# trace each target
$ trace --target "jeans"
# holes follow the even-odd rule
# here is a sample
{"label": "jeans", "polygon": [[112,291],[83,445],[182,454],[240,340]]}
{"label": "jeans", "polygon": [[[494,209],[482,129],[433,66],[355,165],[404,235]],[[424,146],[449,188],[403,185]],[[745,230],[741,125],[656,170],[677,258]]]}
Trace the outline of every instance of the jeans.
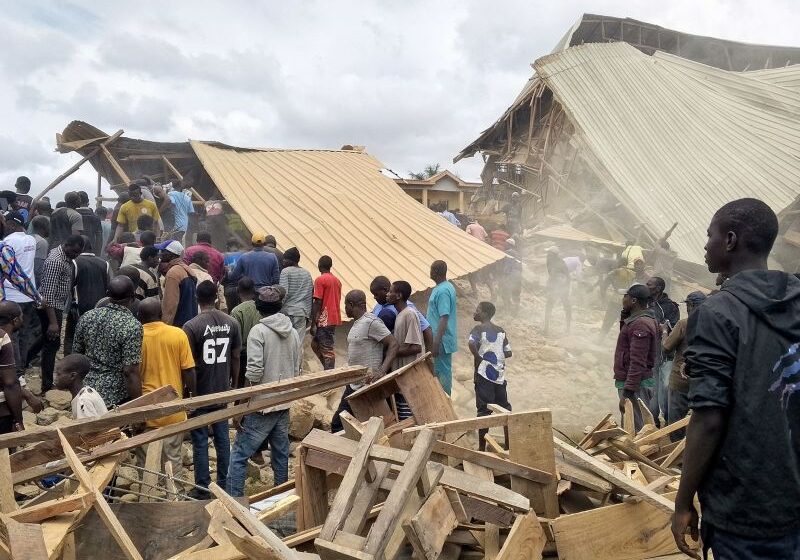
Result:
{"label": "jeans", "polygon": [[669,378],[673,363],[673,359],[662,361],[659,365],[654,368],[654,378],[656,385],[652,397],[649,401],[645,400],[645,403],[649,403],[649,408],[655,420],[657,426],[662,426],[659,419],[659,415],[663,416],[665,426],[669,421],[668,399],[669,393]]}
{"label": "jeans", "polygon": [[66,356],[72,353],[72,349],[75,332],[79,318],[79,312],[76,306],[72,306],[64,318],[65,323],[64,330],[64,343],[63,354]]}
{"label": "jeans", "polygon": [[[643,419],[638,399],[640,399],[645,403],[651,402],[654,392],[652,389],[640,386],[633,399],[630,399],[633,405],[634,419],[634,428],[637,433],[640,431],[643,426]],[[623,389],[618,389],[618,394],[621,399],[623,396]],[[622,419],[621,424],[624,424],[624,419]]]}
{"label": "jeans", "polygon": [[[209,462],[208,445],[209,436],[213,437],[217,457],[216,474],[216,482],[222,488],[226,488],[227,475],[229,467],[230,451],[229,429],[228,420],[223,420],[210,425],[210,429],[206,426],[191,431],[191,437],[193,449],[194,476],[196,485],[207,488],[211,481]],[[198,416],[219,409],[215,408],[197,409],[191,416]]]}
{"label": "jeans", "polygon": [[42,339],[43,337],[42,350],[41,368],[42,374],[42,394],[53,388],[53,373],[56,355],[61,345],[60,332],[62,324],[63,315],[63,311],[55,309],[55,314],[59,330],[59,337],[54,340],[50,340],[47,336],[47,329],[49,324],[45,313],[42,325]]}
{"label": "jeans", "polygon": [[704,523],[701,527],[701,531],[704,550],[704,557],[707,557],[707,552],[710,548],[715,560],[800,560],[800,531],[782,537],[766,538],[753,538],[736,535]]}
{"label": "jeans", "polygon": [[236,436],[231,454],[227,480],[227,492],[234,497],[242,497],[244,493],[244,486],[248,460],[259,448],[265,440],[269,441],[271,464],[274,475],[274,485],[279,485],[287,481],[288,475],[289,439],[288,435],[289,423],[289,409],[264,414],[260,413],[252,413],[245,416],[242,421],[242,427]]}
{"label": "jeans", "polygon": [[33,302],[19,303],[22,313],[23,322],[20,329],[15,330],[11,336],[14,352],[17,373],[18,377],[24,374],[26,367],[26,363],[23,359],[27,360],[28,349],[32,346],[33,340],[32,341],[33,326],[36,319],[36,308]]}
{"label": "jeans", "polygon": [[352,410],[347,400],[347,397],[356,391],[348,384],[345,388],[340,401],[339,405],[332,418],[331,425],[331,433],[336,433],[344,429],[340,418],[341,413],[346,411],[352,415]]}
{"label": "jeans", "polygon": [[[688,393],[686,393],[670,389],[669,391],[668,424],[672,424],[684,418],[688,413],[689,408]],[[685,437],[685,427],[671,433],[669,438],[673,442],[678,441]]]}

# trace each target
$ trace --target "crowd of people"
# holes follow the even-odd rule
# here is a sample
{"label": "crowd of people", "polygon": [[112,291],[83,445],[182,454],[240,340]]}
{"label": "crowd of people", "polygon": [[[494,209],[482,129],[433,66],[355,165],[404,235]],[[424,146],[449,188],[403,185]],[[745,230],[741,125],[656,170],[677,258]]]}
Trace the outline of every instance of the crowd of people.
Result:
{"label": "crowd of people", "polygon": [[[316,276],[301,266],[301,254],[295,246],[279,251],[275,237],[255,231],[245,252],[240,238],[231,238],[221,253],[204,230],[186,247],[186,218],[193,208],[187,193],[136,180],[114,210],[89,210],[86,193],[69,193],[52,213],[43,199],[30,199],[30,181],[20,176],[15,191],[2,191],[0,284],[0,434],[23,429],[23,404],[41,411],[42,399],[29,389],[24,374],[33,361],[40,361],[43,393],[54,387],[71,392],[73,418],[96,417],[127,401],[169,385],[185,398],[287,379],[301,374],[303,341],[310,336],[310,346],[324,370],[336,367],[336,333],[342,323],[341,306],[352,323],[347,335],[347,364],[367,367],[366,384],[431,352],[432,370],[448,395],[452,387],[452,355],[458,350],[457,297],[444,260],[431,262],[430,277],[434,284],[424,315],[409,299],[414,289],[406,280],[376,276],[367,289],[376,303],[369,305],[365,291],[355,289],[343,295],[331,256],[319,257]],[[684,541],[686,532],[697,535],[696,493],[703,509],[703,543],[721,558],[796,558],[800,547],[800,407],[797,401],[800,282],[795,276],[767,269],[767,258],[779,231],[776,215],[764,202],[742,198],[718,209],[708,229],[707,264],[723,280],[715,293],[693,292],[686,297],[687,318],[667,294],[674,257],[664,237],[652,253],[652,266],[645,270],[643,249],[632,242],[609,264],[597,281],[604,294],[610,284],[621,298],[609,298],[609,312],[620,324],[612,371],[622,413],[630,402],[637,431],[643,424],[641,401],[659,425],[666,426],[690,415],[673,531],[680,550],[697,557]],[[268,448],[276,485],[288,480],[289,413],[287,404],[235,418],[236,436],[231,443],[227,420],[191,431],[195,484],[191,496],[205,498],[211,479],[209,440],[217,451],[216,482],[234,496],[243,496],[247,462]],[[487,415],[491,403],[510,409],[505,371],[512,352],[508,334],[494,322],[495,303],[480,301],[466,345],[474,359],[476,414]],[[570,325],[569,278],[580,275],[583,259],[547,253],[548,293],[545,322],[547,328],[555,302],[562,301]],[[502,227],[489,234],[476,221],[467,219],[466,232],[505,251],[516,268],[515,239]],[[180,477],[183,435],[164,439],[162,457]],[[338,432],[347,399],[360,385],[347,386],[331,427]],[[181,422],[185,413],[147,421],[145,431]],[[403,394],[392,397],[399,419],[412,415]],[[215,411],[211,408],[192,411],[192,416]]]}

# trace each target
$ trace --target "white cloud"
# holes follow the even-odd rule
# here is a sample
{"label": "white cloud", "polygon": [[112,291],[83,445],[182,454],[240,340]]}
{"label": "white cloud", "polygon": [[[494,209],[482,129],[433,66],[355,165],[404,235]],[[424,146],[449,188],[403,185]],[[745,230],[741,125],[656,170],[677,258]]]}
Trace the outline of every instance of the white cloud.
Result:
{"label": "white cloud", "polygon": [[[479,157],[449,166],[451,159],[506,108],[531,74],[530,62],[548,53],[583,12],[626,16],[689,32],[758,43],[792,45],[800,17],[792,2],[773,0],[728,2],[713,0],[655,3],[648,0],[545,3],[511,0],[490,3],[476,0],[410,1],[395,3],[317,0],[300,3],[217,2],[167,3],[145,0],[136,4],[88,1],[72,3],[55,1],[9,4],[0,27],[4,57],[0,57],[1,101],[5,116],[0,157],[0,186],[10,186],[17,175],[26,173],[40,189],[79,157],[53,153],[54,137],[72,119],[82,119],[109,132],[124,128],[128,136],[160,140],[205,139],[250,146],[337,148],[345,143],[362,144],[388,167],[402,174],[438,161],[468,179],[476,179],[482,166]],[[64,183],[55,196],[69,189],[94,184],[95,175],[88,166]]]}

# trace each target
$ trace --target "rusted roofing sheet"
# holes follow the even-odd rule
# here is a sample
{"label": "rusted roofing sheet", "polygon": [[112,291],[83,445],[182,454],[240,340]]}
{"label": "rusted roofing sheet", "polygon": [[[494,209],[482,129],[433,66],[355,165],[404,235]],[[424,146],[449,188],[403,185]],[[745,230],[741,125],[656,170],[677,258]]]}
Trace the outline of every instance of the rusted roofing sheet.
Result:
{"label": "rusted roofing sheet", "polygon": [[392,280],[407,280],[416,292],[434,285],[428,276],[432,261],[441,259],[448,263],[450,277],[456,278],[478,270],[503,258],[504,254],[452,225],[408,196],[393,180],[381,174],[382,164],[370,155],[356,151],[292,150],[246,150],[194,141],[191,145],[212,180],[251,231],[263,231],[276,237],[280,249],[297,246],[302,256],[301,264],[317,276],[316,264],[320,256],[327,254],[333,258],[333,271],[343,283],[343,294],[352,289],[367,290],[375,275],[386,275]]}
{"label": "rusted roofing sheet", "polygon": [[743,74],[716,69],[673,57],[662,56],[650,57],[624,43],[578,45],[538,60],[533,67],[558,100],[576,128],[576,141],[585,149],[581,150],[607,187],[658,238],[677,220],[680,224],[669,240],[682,259],[702,264],[706,228],[714,211],[726,202],[743,197],[760,197],[777,212],[793,202],[800,179],[800,94]]}

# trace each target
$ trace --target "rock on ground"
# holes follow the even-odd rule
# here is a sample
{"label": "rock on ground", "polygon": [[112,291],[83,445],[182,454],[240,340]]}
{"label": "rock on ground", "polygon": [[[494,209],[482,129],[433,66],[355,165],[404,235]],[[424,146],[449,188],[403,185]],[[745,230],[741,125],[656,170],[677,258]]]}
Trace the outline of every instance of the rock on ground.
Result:
{"label": "rock on ground", "polygon": [[291,439],[300,440],[306,436],[313,428],[315,417],[313,412],[314,404],[303,398],[292,403],[290,410],[290,418],[289,435]]}
{"label": "rock on ground", "polygon": [[49,425],[56,421],[59,417],[59,411],[51,407],[49,407],[44,409],[36,415],[36,424],[43,426]]}
{"label": "rock on ground", "polygon": [[56,389],[51,389],[45,393],[44,398],[47,400],[51,407],[62,410],[70,410],[72,397],[69,392]]}

